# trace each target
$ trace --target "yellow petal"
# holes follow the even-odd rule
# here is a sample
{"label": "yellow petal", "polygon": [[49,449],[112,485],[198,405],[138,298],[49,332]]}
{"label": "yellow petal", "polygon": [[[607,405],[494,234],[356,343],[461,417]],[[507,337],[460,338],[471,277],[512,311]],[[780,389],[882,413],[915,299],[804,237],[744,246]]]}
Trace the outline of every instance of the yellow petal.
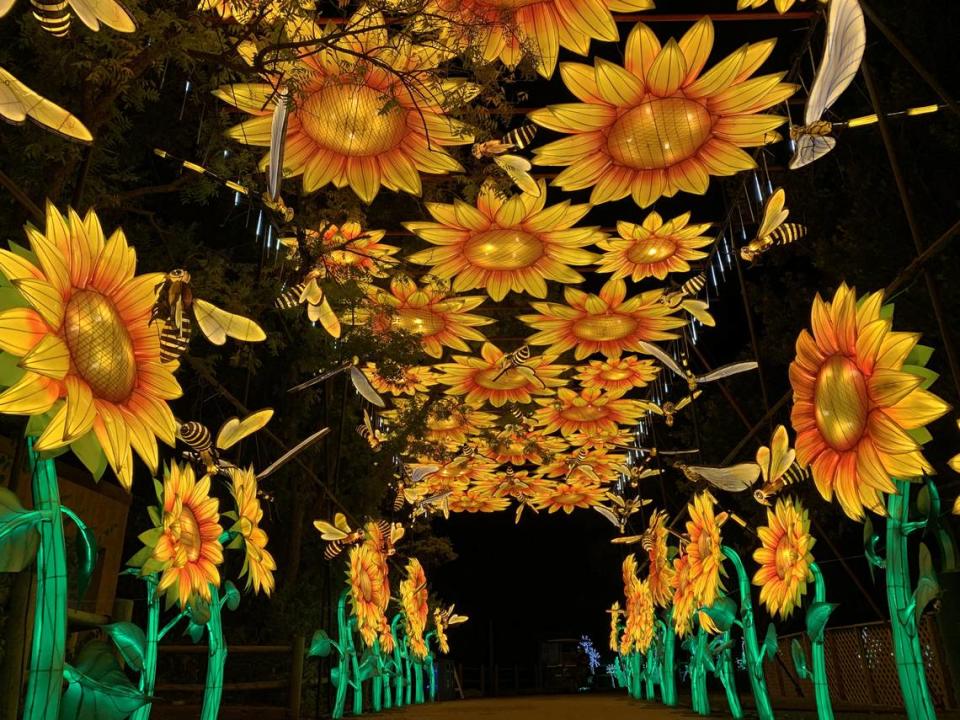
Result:
{"label": "yellow petal", "polygon": [[14,286],[18,289],[23,296],[51,328],[60,328],[62,323],[65,309],[61,292],[49,283],[43,280],[28,278],[12,281]]}
{"label": "yellow petal", "polygon": [[613,105],[624,107],[629,107],[638,103],[644,95],[644,84],[624,68],[598,57],[595,62],[595,69],[596,85],[603,100]]}
{"label": "yellow petal", "polygon": [[75,376],[71,375],[65,379],[66,400],[65,435],[70,442],[83,436],[91,429],[96,415],[92,391],[88,384]]}
{"label": "yellow petal", "polygon": [[922,384],[922,378],[905,372],[883,368],[877,368],[868,380],[867,385],[871,398],[875,404],[885,407],[894,406]]}
{"label": "yellow petal", "polygon": [[686,62],[687,72],[682,85],[687,85],[696,79],[708,60],[714,41],[714,30],[712,22],[709,16],[704,16],[685,33],[679,42],[679,47],[683,54]]}
{"label": "yellow petal", "polygon": [[685,93],[688,97],[699,98],[710,98],[730,87],[740,70],[745,60],[747,53],[747,45],[739,49],[716,64],[699,78],[685,88]]}
{"label": "yellow petal", "polygon": [[19,380],[0,395],[0,412],[9,414],[28,415],[36,415],[48,412],[59,397],[59,388],[58,383],[42,376],[27,372]]}
{"label": "yellow petal", "polygon": [[657,56],[652,65],[646,80],[647,84],[647,90],[656,95],[663,97],[670,96],[678,90],[686,77],[687,71],[686,61],[683,53],[675,40],[671,38]]}
{"label": "yellow petal", "polygon": [[639,78],[646,78],[649,70],[661,50],[660,42],[653,31],[646,25],[638,22],[628,36],[625,51],[625,68]]}
{"label": "yellow petal", "polygon": [[0,349],[17,356],[24,356],[49,333],[49,328],[37,312],[30,308],[12,308],[0,312]]}
{"label": "yellow petal", "polygon": [[70,354],[65,342],[55,335],[47,334],[18,363],[20,368],[57,380],[63,380],[70,368]]}

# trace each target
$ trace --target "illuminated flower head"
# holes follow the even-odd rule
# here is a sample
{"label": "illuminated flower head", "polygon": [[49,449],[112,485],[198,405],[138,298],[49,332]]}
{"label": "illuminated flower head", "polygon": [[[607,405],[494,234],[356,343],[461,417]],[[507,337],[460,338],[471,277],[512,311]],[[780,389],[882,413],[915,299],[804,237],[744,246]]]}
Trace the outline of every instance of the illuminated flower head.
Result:
{"label": "illuminated flower head", "polygon": [[434,608],[434,628],[439,651],[443,654],[448,654],[450,650],[448,638],[446,632],[446,624],[443,617],[443,611],[439,608]]}
{"label": "illuminated flower head", "polygon": [[[752,9],[759,8],[766,4],[768,0],[737,0],[737,10]],[[776,10],[779,14],[783,14],[789,11],[794,4],[796,0],[774,0],[774,5]]]}
{"label": "illuminated flower head", "polygon": [[452,296],[446,287],[435,284],[419,286],[407,277],[399,276],[391,280],[389,291],[374,287],[370,287],[367,307],[358,309],[355,315],[355,324],[370,327],[375,333],[384,333],[393,327],[418,336],[426,353],[435,359],[442,356],[444,346],[464,352],[471,351],[465,341],[484,341],[484,336],[474,328],[491,324],[493,319],[469,313],[483,303],[484,296]]}
{"label": "illuminated flower head", "polygon": [[661,608],[667,608],[672,602],[675,571],[669,557],[669,553],[667,544],[668,532],[666,525],[667,515],[662,511],[656,511],[651,514],[647,530],[650,538],[649,544],[646,548],[649,561],[649,568],[648,575],[649,587],[654,603]]}
{"label": "illuminated flower head", "polygon": [[[695,585],[691,576],[689,557],[681,552],[673,561],[674,574],[673,579],[674,592],[672,600],[674,629],[677,635],[683,637],[689,634],[692,629],[694,613],[702,604],[695,598]],[[709,633],[717,633],[718,630],[708,615],[700,610],[697,614],[699,626]]]}
{"label": "illuminated flower head", "polygon": [[509,463],[519,467],[527,463],[542,465],[546,460],[567,449],[567,443],[563,438],[546,434],[539,430],[531,430],[522,424],[507,427],[490,439],[484,439],[484,453],[498,463]]}
{"label": "illuminated flower head", "polygon": [[689,261],[707,258],[707,253],[699,250],[711,243],[714,239],[703,234],[710,228],[710,224],[688,224],[690,216],[688,212],[665,222],[657,212],[650,212],[641,224],[618,221],[617,226],[618,238],[601,240],[596,244],[605,251],[598,264],[598,273],[612,273],[613,278],[629,278],[635,282],[651,277],[662,280],[670,273],[684,273],[690,271]]}
{"label": "illuminated flower head", "polygon": [[378,393],[399,396],[405,395],[412,396],[418,393],[424,393],[438,381],[430,366],[411,366],[400,368],[397,376],[392,375],[384,376],[376,364],[368,361],[363,368],[364,374]]}
{"label": "illuminated flower head", "polygon": [[[0,413],[50,417],[42,427],[38,427],[37,451],[50,451],[85,442],[90,431],[123,487],[130,490],[133,477],[132,448],[155,474],[158,467],[157,438],[172,446],[175,441],[175,421],[167,402],[183,394],[172,373],[177,364],[161,364],[158,330],[149,324],[157,285],[162,281],[162,274],[135,275],[137,257],[120,228],[106,239],[96,215],[91,209],[83,219],[71,209],[65,218],[48,202],[45,233],[28,224],[26,230],[32,252],[17,247],[16,252],[0,249],[0,271],[14,288],[0,302],[8,307],[0,312],[0,349],[17,358],[18,379],[0,396]],[[89,449],[80,457],[89,458]]]}
{"label": "illuminated flower head", "polygon": [[778,498],[773,510],[767,509],[767,526],[757,529],[762,546],[753,552],[753,558],[760,566],[753,578],[753,584],[760,587],[760,600],[767,608],[771,615],[778,615],[785,620],[800,605],[808,582],[813,579],[810,567],[814,560],[811,551],[815,541],[810,534],[808,513],[798,502]]}
{"label": "illuminated flower head", "polygon": [[[436,462],[427,458],[421,458],[423,464],[439,465],[439,469],[427,475],[420,484],[426,492],[432,494],[450,490],[457,492],[465,490],[470,483],[485,483],[493,478],[497,468],[497,463],[488,460],[478,455],[473,455],[468,458],[459,458],[449,462]],[[411,470],[418,466],[412,465]]]}
{"label": "illuminated flower head", "polygon": [[405,633],[411,649],[416,657],[422,660],[426,655],[426,649],[424,634],[428,617],[428,596],[426,576],[422,566],[416,558],[411,558],[408,562],[406,568],[406,577],[400,582],[400,594],[404,615]]}
{"label": "illuminated flower head", "polygon": [[537,509],[546,509],[550,514],[561,510],[567,514],[571,514],[574,509],[588,509],[603,502],[606,494],[602,486],[585,482],[575,481],[573,482],[564,482],[550,483],[537,492],[533,499],[533,503]]}
{"label": "illuminated flower head", "polygon": [[857,304],[855,290],[842,283],[830,303],[816,296],[811,314],[812,334],[803,329],[796,343],[797,356],[789,367],[794,403],[790,421],[797,434],[795,445],[797,462],[802,466],[811,465],[815,485],[824,498],[831,501],[835,492],[843,511],[852,519],[862,519],[864,507],[883,514],[881,494],[896,492],[890,477],[911,478],[933,471],[913,435],[949,410],[949,405],[925,389],[924,372],[911,357],[920,335],[892,331],[892,321],[881,314],[883,292],[872,293]]}
{"label": "illuminated flower head", "polygon": [[[303,192],[312,192],[332,183],[337,187],[350,186],[364,202],[371,203],[381,186],[417,195],[421,193],[420,171],[438,175],[464,170],[443,148],[471,143],[473,139],[462,124],[447,118],[445,108],[462,84],[455,80],[441,81],[434,72],[440,55],[414,44],[389,39],[382,14],[361,9],[335,32],[345,34],[335,42],[337,47],[307,45],[298,49],[299,57],[295,61],[281,60],[284,69],[266,82],[226,85],[213,93],[224,101],[254,116],[228,130],[227,136],[247,145],[269,147],[275,105],[284,98],[274,88],[288,76],[298,80],[287,122],[283,171],[286,176],[303,176]],[[308,42],[319,37],[305,34],[318,26],[304,22],[294,32],[296,42]]]}
{"label": "illuminated flower head", "polygon": [[565,304],[549,302],[532,302],[532,307],[540,314],[519,316],[521,320],[539,331],[527,339],[531,345],[548,345],[546,353],[557,356],[573,348],[575,360],[581,360],[597,352],[615,360],[625,351],[639,351],[638,341],[652,342],[674,339],[678,336],[670,331],[685,325],[686,321],[664,303],[658,302],[664,292],[660,289],[644,292],[627,299],[625,281],[612,279],[605,283],[598,294],[589,294],[576,288],[568,287],[564,290]]}
{"label": "illuminated flower head", "polygon": [[510,500],[507,498],[495,496],[481,488],[471,488],[463,492],[451,494],[448,501],[450,512],[467,512],[471,513],[482,512],[497,512],[507,509],[510,505]]}
{"label": "illuminated flower head", "polygon": [[551,462],[541,464],[540,473],[547,478],[564,477],[567,482],[591,484],[605,484],[614,482],[626,471],[627,456],[619,454],[612,454],[603,448],[587,449],[583,448],[554,456]]}
{"label": "illuminated flower head", "polygon": [[275,559],[266,548],[268,538],[266,533],[260,526],[263,514],[257,488],[257,480],[252,467],[245,470],[230,468],[231,490],[236,506],[236,513],[224,513],[235,518],[236,522],[229,530],[237,533],[242,540],[244,551],[244,559],[241,576],[247,576],[247,588],[253,587],[254,592],[262,591],[269,597],[275,585],[273,573],[276,569]]}
{"label": "illuminated flower head", "polygon": [[609,395],[597,388],[583,389],[579,393],[567,388],[559,388],[555,399],[537,399],[538,404],[543,406],[536,413],[536,419],[548,434],[558,430],[565,436],[570,436],[576,433],[592,434],[597,433],[614,433],[619,425],[625,425],[637,422],[643,411],[638,401]]}
{"label": "illuminated flower head", "polygon": [[614,429],[588,433],[582,432],[577,432],[565,438],[569,443],[571,447],[588,449],[607,450],[613,449],[619,446],[627,446],[635,444],[635,439],[628,429],[619,426]]}
{"label": "illuminated flower head", "polygon": [[627,38],[624,68],[598,57],[593,66],[576,63],[561,63],[561,74],[567,87],[581,102],[555,105],[532,112],[529,117],[540,126],[572,135],[535,149],[536,164],[567,166],[552,183],[568,192],[593,187],[589,202],[596,204],[618,200],[630,194],[638,205],[646,208],[662,196],[672,196],[680,191],[704,195],[711,175],[728,176],[756,167],[754,160],[740,148],[766,145],[780,138],[774,130],[786,120],[782,116],[757,114],[789,98],[797,86],[780,82],[784,73],[749,78],[773,51],[774,39],[744,46],[702,74],[713,45],[714,31],[710,19],[704,17],[678,41],[672,39],[663,47],[651,29],[639,22]]}
{"label": "illuminated flower head", "polygon": [[486,342],[481,346],[481,357],[457,355],[453,356],[453,362],[437,365],[436,369],[442,374],[436,379],[441,383],[450,386],[446,393],[452,395],[465,395],[464,401],[470,406],[480,407],[487,403],[500,408],[507,403],[526,404],[531,402],[531,395],[550,395],[556,387],[564,385],[567,381],[560,377],[570,366],[553,364],[553,357],[547,355],[528,358],[519,369],[510,365],[509,356],[492,343]]}
{"label": "illuminated flower head", "polygon": [[[346,222],[339,226],[330,224],[324,227],[322,234],[314,229],[305,229],[303,240],[312,259],[323,267],[325,274],[341,282],[351,279],[363,281],[372,278],[384,278],[388,276],[388,270],[396,266],[397,262],[392,256],[399,252],[399,248],[381,242],[385,234],[385,230],[364,230],[358,222]],[[280,243],[288,248],[288,256],[301,262],[305,259],[300,258],[300,242],[297,237],[280,238]]]}
{"label": "illuminated flower head", "polygon": [[[426,415],[426,430],[421,440],[428,443],[433,443],[446,450],[456,450],[470,438],[476,436],[483,430],[492,426],[498,418],[492,413],[481,411],[467,405],[457,405],[450,402],[436,402],[431,405]],[[383,411],[380,416],[391,422],[396,420],[398,411],[405,412],[421,408],[429,399],[425,396],[416,396],[413,400],[399,399],[395,401],[395,410]]]}
{"label": "illuminated flower head", "polygon": [[647,359],[640,359],[634,356],[622,356],[618,359],[592,360],[586,365],[578,366],[575,378],[585,388],[600,388],[612,395],[622,395],[635,388],[643,387],[653,381],[660,368],[654,361]]}
{"label": "illuminated flower head", "polygon": [[389,581],[383,574],[385,565],[377,549],[370,543],[365,542],[351,547],[349,555],[348,580],[350,591],[352,613],[356,619],[357,628],[366,646],[373,647],[386,621],[384,612],[389,600]]}
{"label": "illuminated flower head", "polygon": [[655,616],[654,606],[648,582],[637,579],[630,587],[631,594],[627,601],[626,621],[621,642],[621,653],[636,652],[645,653],[649,648],[653,640]]}
{"label": "illuminated flower head", "polygon": [[619,620],[623,612],[621,609],[619,601],[615,601],[611,606],[609,611],[611,617],[609,646],[612,651],[619,653],[620,647],[621,628]]}
{"label": "illuminated flower head", "polygon": [[689,563],[690,580],[693,585],[694,598],[700,606],[709,606],[713,604],[723,586],[720,579],[723,559],[721,534],[720,529],[727,516],[725,512],[716,517],[714,512],[715,499],[707,491],[694,496],[693,502],[687,505],[690,519],[686,524],[686,529],[689,540],[686,547],[686,556]]}
{"label": "illuminated flower head", "polygon": [[507,497],[522,501],[531,500],[541,492],[552,489],[553,483],[542,478],[533,475],[528,471],[523,470],[515,471],[510,467],[510,471],[497,472],[495,476],[487,480],[475,482],[473,486],[476,489],[496,497]]}
{"label": "illuminated flower head", "polygon": [[176,600],[184,608],[193,595],[209,602],[211,598],[210,585],[220,587],[220,577],[218,567],[223,561],[222,546],[219,539],[224,531],[220,524],[219,501],[210,495],[210,476],[206,475],[197,480],[192,466],[175,464],[164,468],[164,483],[156,485],[161,506],[154,519],[159,521],[158,526],[140,536],[147,547],[131,560],[131,565],[140,565],[142,576],[161,572],[157,587],[157,593],[168,592],[168,601]]}
{"label": "illuminated flower head", "polygon": [[547,78],[552,76],[556,66],[559,46],[587,56],[591,39],[615,42],[620,38],[611,12],[635,12],[654,8],[653,0],[500,0],[430,0],[423,11],[426,16],[439,19],[443,42],[453,46],[475,50],[483,62],[492,62],[498,58],[510,69],[518,65],[527,51],[532,55],[538,73]]}
{"label": "illuminated flower head", "polygon": [[458,200],[454,204],[426,203],[427,209],[437,222],[405,222],[405,227],[437,247],[421,251],[407,258],[410,262],[432,266],[432,274],[444,280],[452,280],[453,290],[459,292],[484,287],[493,300],[501,300],[510,292],[523,292],[542,299],[547,293],[547,281],[566,283],[583,283],[583,276],[568,266],[590,264],[598,257],[582,248],[607,237],[595,227],[573,227],[590,209],[590,205],[571,205],[569,201],[546,208],[546,185],[540,180],[540,197],[524,193],[507,198],[499,193],[491,180],[480,188],[475,207]]}

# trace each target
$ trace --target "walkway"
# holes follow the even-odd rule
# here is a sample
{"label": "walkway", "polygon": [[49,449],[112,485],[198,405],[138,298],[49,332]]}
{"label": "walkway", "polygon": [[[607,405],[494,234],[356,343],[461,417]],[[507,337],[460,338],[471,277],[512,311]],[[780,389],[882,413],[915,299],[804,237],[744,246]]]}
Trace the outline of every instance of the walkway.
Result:
{"label": "walkway", "polygon": [[698,717],[688,711],[667,709],[660,705],[633,701],[628,698],[625,693],[523,697],[453,701],[410,706],[376,715],[364,715],[364,717],[386,720],[390,718],[415,718],[419,720],[657,720],[678,720]]}

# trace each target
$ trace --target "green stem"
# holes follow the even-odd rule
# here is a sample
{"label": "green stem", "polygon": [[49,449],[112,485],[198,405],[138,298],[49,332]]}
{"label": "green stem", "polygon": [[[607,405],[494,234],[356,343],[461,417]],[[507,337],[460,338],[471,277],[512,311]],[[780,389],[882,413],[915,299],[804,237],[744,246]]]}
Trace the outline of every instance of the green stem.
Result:
{"label": "green stem", "polygon": [[[355,649],[351,656],[352,679],[351,684],[353,688],[353,707],[352,711],[354,715],[361,715],[363,711],[363,699],[362,682],[360,670],[360,665],[359,654]],[[355,621],[351,617],[350,624],[350,629],[351,639],[355,625]]]}
{"label": "green stem", "polygon": [[404,693],[404,664],[403,660],[404,648],[401,641],[400,634],[400,624],[403,617],[401,613],[396,613],[393,618],[391,624],[391,631],[394,640],[395,688],[395,706],[400,707],[405,704]]}
{"label": "green stem", "polygon": [[372,678],[372,705],[374,712],[380,712],[383,708],[383,677],[381,669],[381,658],[379,638],[374,641],[373,653],[377,671]]}
{"label": "green stem", "polygon": [[[147,588],[147,612],[146,643],[144,651],[143,668],[140,674],[139,687],[140,691],[148,697],[153,696],[157,666],[158,644],[160,636],[158,631],[160,610],[160,600],[156,592],[157,579],[155,575],[149,575],[145,580]],[[130,720],[147,720],[151,714],[152,704],[148,702],[143,706],[137,709],[131,716]]]}
{"label": "green stem", "polygon": [[634,651],[629,654],[629,693],[635,699],[642,699],[641,670],[641,658],[638,652]]}
{"label": "green stem", "polygon": [[426,670],[428,677],[429,698],[431,702],[435,702],[437,694],[437,683],[435,661],[434,654],[430,648],[431,640],[435,641],[436,631],[432,631],[426,634],[425,640],[428,650],[427,657],[425,663]]}
{"label": "green stem", "polygon": [[337,608],[339,659],[338,667],[331,669],[331,680],[336,687],[336,693],[332,716],[336,720],[342,718],[345,710],[346,695],[349,678],[349,660],[353,652],[353,643],[346,613],[346,601],[350,591],[348,587],[340,595]]}
{"label": "green stem", "polygon": [[67,568],[65,538],[60,506],[59,489],[54,460],[40,457],[34,448],[34,437],[27,437],[27,445],[32,477],[34,510],[46,514],[45,521],[38,525],[40,540],[37,556],[37,583],[31,655],[23,718],[27,720],[59,720],[63,678],[67,621]]}
{"label": "green stem", "polygon": [[906,527],[909,519],[910,482],[894,478],[898,493],[888,495],[887,509],[886,574],[887,595],[898,675],[908,720],[934,720],[936,716],[926,679],[923,659],[913,612],[906,610],[913,600],[913,592],[911,588]]}
{"label": "green stem", "polygon": [[707,649],[707,634],[702,627],[698,627],[690,663],[691,693],[693,711],[700,715],[710,715],[709,700],[706,683],[706,664],[705,660]]}
{"label": "green stem", "polygon": [[675,651],[676,637],[672,620],[673,608],[671,607],[667,611],[663,621],[664,645],[664,655],[661,667],[661,695],[663,704],[673,707],[677,705],[677,697],[675,663]]}
{"label": "green stem", "polygon": [[658,658],[656,653],[655,642],[652,642],[645,656],[646,661],[644,674],[646,689],[646,696],[648,700],[655,700],[655,678],[659,676]]}
{"label": "green stem", "polygon": [[[162,640],[181,620],[189,615],[189,610],[185,610],[170,619],[158,633],[158,641]],[[157,601],[159,604],[159,597]]]}
{"label": "green stem", "polygon": [[766,684],[762,656],[757,639],[751,599],[751,585],[739,555],[731,548],[723,545],[722,552],[734,566],[739,586],[740,596],[741,621],[745,643],[748,675],[753,693],[758,717],[762,720],[773,720],[774,715]]}
{"label": "green stem", "polygon": [[[817,708],[818,720],[833,720],[834,716],[830,696],[827,676],[823,632],[817,641],[812,642],[812,662],[813,674],[812,678],[814,687]],[[814,562],[809,566],[814,579],[814,603],[826,603],[825,585],[823,577],[818,565]]]}
{"label": "green stem", "polygon": [[419,660],[413,660],[413,665],[414,683],[415,687],[414,702],[417,704],[423,704],[425,700],[424,691],[424,683],[423,672],[424,674],[423,662]]}
{"label": "green stem", "polygon": [[211,600],[209,604],[210,617],[207,623],[208,651],[208,663],[202,710],[200,720],[216,720],[219,714],[223,688],[223,679],[227,653],[227,649],[223,636],[221,613],[221,605],[218,589],[210,584]]}
{"label": "green stem", "polygon": [[[742,708],[737,691],[731,650],[727,648],[720,652],[715,660],[718,675],[724,687],[731,715],[737,719],[744,717]],[[731,635],[729,630],[722,635],[722,642],[725,644],[730,641]]]}

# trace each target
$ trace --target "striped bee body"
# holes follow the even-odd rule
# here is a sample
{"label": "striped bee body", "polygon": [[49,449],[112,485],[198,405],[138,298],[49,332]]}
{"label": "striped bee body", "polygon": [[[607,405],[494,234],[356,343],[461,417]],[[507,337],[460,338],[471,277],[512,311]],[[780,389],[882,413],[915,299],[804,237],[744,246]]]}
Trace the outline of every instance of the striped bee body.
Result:
{"label": "striped bee body", "polygon": [[211,451],[213,447],[213,439],[210,430],[204,425],[196,421],[190,421],[185,423],[181,423],[177,429],[177,436],[183,442],[193,451],[199,453],[203,453]]}
{"label": "striped bee body", "polygon": [[763,239],[767,247],[775,247],[787,245],[806,236],[807,232],[806,226],[798,223],[784,223],[777,228]]}
{"label": "striped bee body", "polygon": [[64,37],[68,36],[71,20],[71,14],[66,0],[31,0],[32,14],[44,30],[56,37]]}
{"label": "striped bee body", "polygon": [[276,299],[274,304],[278,309],[285,310],[297,307],[301,304],[303,294],[305,287],[304,283],[297,283],[283,291]]}
{"label": "striped bee body", "polygon": [[823,137],[829,135],[833,129],[833,123],[823,120],[819,120],[803,126],[792,125],[790,128],[790,136],[795,142],[803,136],[810,136]]}
{"label": "striped bee body", "polygon": [[685,298],[696,296],[706,286],[706,275],[702,272],[686,281],[678,289],[665,293],[659,298],[659,302],[673,308],[677,307],[682,303]]}
{"label": "striped bee body", "polygon": [[405,496],[404,491],[406,486],[401,482],[397,484],[396,493],[392,505],[392,509],[394,513],[400,512],[403,508],[405,503]]}
{"label": "striped bee body", "polygon": [[328,541],[323,554],[325,560],[331,560],[340,555],[344,548],[344,545],[339,541]]}
{"label": "striped bee body", "polygon": [[514,149],[521,150],[529,146],[537,133],[537,126],[531,124],[527,124],[510,131],[501,139],[501,143],[505,145],[511,145]]}
{"label": "striped bee body", "polygon": [[783,474],[776,478],[773,482],[769,482],[754,491],[754,499],[760,504],[770,506],[769,500],[786,487],[795,484],[805,482],[810,479],[810,471],[809,467],[803,469],[798,463],[794,462]]}
{"label": "striped bee body", "polygon": [[165,320],[161,326],[160,335],[160,357],[161,363],[168,363],[178,359],[185,353],[189,345],[192,331],[192,321],[186,314],[182,319],[179,330],[171,320]]}

